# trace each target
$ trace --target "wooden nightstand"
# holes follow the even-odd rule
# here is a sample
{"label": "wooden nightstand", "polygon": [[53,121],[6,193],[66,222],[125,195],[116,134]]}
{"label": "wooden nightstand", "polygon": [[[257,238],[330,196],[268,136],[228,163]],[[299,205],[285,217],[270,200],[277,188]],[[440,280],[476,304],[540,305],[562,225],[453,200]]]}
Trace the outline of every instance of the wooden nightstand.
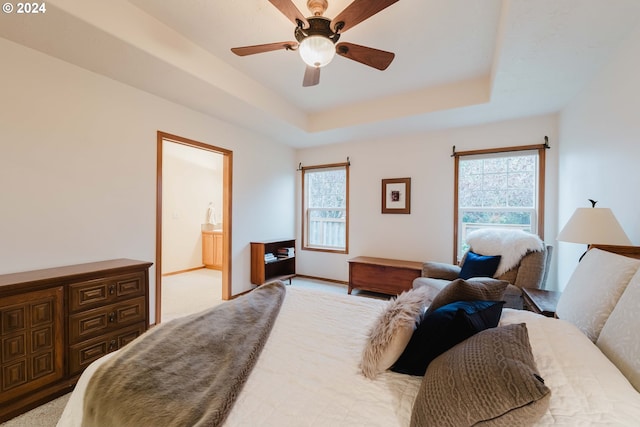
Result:
{"label": "wooden nightstand", "polygon": [[522,288],[524,309],[549,317],[556,317],[555,313],[557,305],[561,292],[544,290],[533,288]]}

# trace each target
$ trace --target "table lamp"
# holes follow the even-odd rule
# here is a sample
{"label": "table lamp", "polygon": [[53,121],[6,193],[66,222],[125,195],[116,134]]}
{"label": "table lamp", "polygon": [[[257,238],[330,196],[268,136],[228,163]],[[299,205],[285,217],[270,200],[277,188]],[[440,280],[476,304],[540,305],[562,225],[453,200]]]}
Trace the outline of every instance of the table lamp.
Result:
{"label": "table lamp", "polygon": [[592,208],[577,208],[557,237],[558,241],[588,244],[629,245],[631,245],[631,242],[614,215],[610,208],[595,208],[596,201],[589,199],[592,204]]}

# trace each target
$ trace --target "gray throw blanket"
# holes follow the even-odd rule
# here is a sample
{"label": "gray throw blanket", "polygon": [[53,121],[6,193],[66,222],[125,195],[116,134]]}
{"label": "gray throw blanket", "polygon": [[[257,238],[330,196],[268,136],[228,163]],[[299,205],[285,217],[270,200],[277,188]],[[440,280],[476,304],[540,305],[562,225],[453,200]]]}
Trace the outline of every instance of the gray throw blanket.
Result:
{"label": "gray throw blanket", "polygon": [[208,310],[178,319],[156,327],[125,347],[115,356],[99,367],[89,381],[85,395],[83,427],[206,426],[217,426],[223,423],[257,359],[267,339],[285,296],[285,286],[281,281],[258,288],[243,296]]}

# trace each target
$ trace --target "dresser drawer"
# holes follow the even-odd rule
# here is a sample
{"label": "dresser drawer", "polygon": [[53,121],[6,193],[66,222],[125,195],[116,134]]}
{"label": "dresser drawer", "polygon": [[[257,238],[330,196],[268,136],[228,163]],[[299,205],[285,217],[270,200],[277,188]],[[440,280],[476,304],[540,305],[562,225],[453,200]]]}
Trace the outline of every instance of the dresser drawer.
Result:
{"label": "dresser drawer", "polygon": [[64,375],[63,364],[64,345],[63,330],[64,321],[63,312],[63,287],[59,286],[48,289],[35,291],[23,294],[0,298],[0,408],[8,401],[37,387],[43,386],[61,379]]}
{"label": "dresser drawer", "polygon": [[69,287],[69,310],[71,313],[118,301],[120,299],[144,295],[146,291],[146,283],[144,273],[139,272],[71,284]]}
{"label": "dresser drawer", "polygon": [[73,315],[69,317],[69,343],[73,344],[98,335],[108,333],[114,330],[119,329],[126,325],[138,322],[146,319],[146,302],[145,297],[139,297],[133,299],[81,312]]}
{"label": "dresser drawer", "polygon": [[147,327],[146,322],[141,322],[136,324],[93,339],[89,340],[70,346],[69,357],[69,374],[73,375],[81,372],[91,363],[106,354],[121,348],[132,341],[146,331]]}

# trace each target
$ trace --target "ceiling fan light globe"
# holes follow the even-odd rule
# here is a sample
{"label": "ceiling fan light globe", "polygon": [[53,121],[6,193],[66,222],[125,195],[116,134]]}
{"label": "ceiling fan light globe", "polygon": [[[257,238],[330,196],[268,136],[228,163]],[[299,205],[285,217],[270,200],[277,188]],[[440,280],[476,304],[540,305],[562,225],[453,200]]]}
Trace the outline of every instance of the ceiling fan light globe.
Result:
{"label": "ceiling fan light globe", "polygon": [[299,48],[299,52],[302,59],[307,65],[314,67],[322,67],[330,63],[335,55],[335,47],[333,42],[329,39],[323,36],[310,36],[301,41]]}

